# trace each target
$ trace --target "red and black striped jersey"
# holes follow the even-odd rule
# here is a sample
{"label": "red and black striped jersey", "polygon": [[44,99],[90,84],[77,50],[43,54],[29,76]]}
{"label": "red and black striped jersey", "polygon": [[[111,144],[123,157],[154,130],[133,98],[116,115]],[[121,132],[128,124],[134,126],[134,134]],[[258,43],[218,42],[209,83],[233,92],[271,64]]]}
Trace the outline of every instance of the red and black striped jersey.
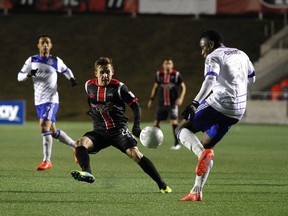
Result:
{"label": "red and black striped jersey", "polygon": [[94,132],[104,135],[119,131],[119,128],[128,128],[128,120],[125,116],[125,103],[129,105],[133,104],[138,100],[125,84],[113,78],[107,86],[99,86],[96,77],[87,81],[85,85],[85,89],[88,97],[88,101],[90,106],[91,116],[93,120]]}
{"label": "red and black striped jersey", "polygon": [[179,87],[183,81],[181,75],[179,71],[173,70],[169,73],[165,73],[164,70],[156,71],[155,82],[158,84],[159,98],[158,100],[159,106],[171,106],[175,105],[178,95]]}

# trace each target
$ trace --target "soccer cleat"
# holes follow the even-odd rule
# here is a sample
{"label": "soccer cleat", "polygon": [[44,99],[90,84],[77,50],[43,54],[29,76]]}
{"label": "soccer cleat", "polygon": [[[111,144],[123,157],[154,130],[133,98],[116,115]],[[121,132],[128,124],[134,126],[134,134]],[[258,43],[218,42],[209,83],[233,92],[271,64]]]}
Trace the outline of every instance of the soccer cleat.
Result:
{"label": "soccer cleat", "polygon": [[214,151],[211,149],[205,149],[202,153],[199,159],[198,158],[198,163],[196,167],[196,172],[197,176],[202,176],[207,170],[207,166],[208,168],[209,163],[214,156]]}
{"label": "soccer cleat", "polygon": [[84,181],[89,183],[93,183],[95,180],[94,176],[88,172],[84,171],[79,171],[73,170],[75,171],[71,171],[71,174],[74,179],[80,181]]}
{"label": "soccer cleat", "polygon": [[182,146],[178,144],[174,146],[171,146],[170,149],[172,150],[179,150],[181,147]]}
{"label": "soccer cleat", "polygon": [[195,193],[189,193],[181,198],[180,200],[183,201],[202,201],[202,192],[197,192]]}
{"label": "soccer cleat", "polygon": [[172,191],[172,189],[168,186],[167,185],[165,189],[160,189],[160,192],[164,194],[165,193],[171,193]]}
{"label": "soccer cleat", "polygon": [[40,163],[36,168],[36,170],[42,171],[45,170],[53,168],[52,167],[52,162],[51,161],[49,162],[44,161]]}
{"label": "soccer cleat", "polygon": [[73,150],[74,157],[74,161],[77,165],[78,164],[78,160],[76,156],[76,149]]}

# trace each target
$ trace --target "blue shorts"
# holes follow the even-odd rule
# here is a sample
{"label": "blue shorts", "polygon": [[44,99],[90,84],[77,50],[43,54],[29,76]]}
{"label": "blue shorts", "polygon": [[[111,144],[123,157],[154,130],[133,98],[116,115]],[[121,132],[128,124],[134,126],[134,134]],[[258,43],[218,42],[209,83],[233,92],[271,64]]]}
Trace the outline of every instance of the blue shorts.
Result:
{"label": "blue shorts", "polygon": [[58,103],[54,103],[48,102],[50,103],[39,104],[41,105],[36,105],[36,109],[38,117],[38,119],[52,120],[50,121],[55,122],[56,122],[56,114],[58,110],[59,106],[59,104]]}
{"label": "blue shorts", "polygon": [[225,135],[231,127],[231,126],[235,124],[240,120],[226,116],[212,107],[205,101],[203,101],[198,108],[193,119],[189,121],[191,121],[194,128],[198,131],[206,132],[210,138],[212,138],[214,141],[219,142]]}

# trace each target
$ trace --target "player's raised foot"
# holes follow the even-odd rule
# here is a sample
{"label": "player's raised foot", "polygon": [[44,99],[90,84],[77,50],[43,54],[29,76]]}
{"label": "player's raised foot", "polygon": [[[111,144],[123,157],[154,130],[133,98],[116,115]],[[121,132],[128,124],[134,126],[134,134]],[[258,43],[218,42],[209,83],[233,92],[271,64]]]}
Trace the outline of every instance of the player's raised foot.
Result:
{"label": "player's raised foot", "polygon": [[71,171],[71,174],[74,179],[80,181],[88,182],[89,183],[93,183],[95,180],[94,176],[88,172],[84,171],[80,171],[74,170],[75,171]]}
{"label": "player's raised foot", "polygon": [[44,161],[40,163],[36,168],[36,170],[41,171],[48,170],[46,169],[51,169],[52,167],[52,162],[51,161],[49,162]]}
{"label": "player's raised foot", "polygon": [[189,193],[184,196],[179,200],[183,201],[202,201],[202,192],[196,192],[194,193]]}
{"label": "player's raised foot", "polygon": [[76,150],[74,148],[73,152],[74,156],[74,161],[77,165],[78,164],[78,160],[76,156]]}
{"label": "player's raised foot", "polygon": [[202,176],[207,170],[207,168],[212,158],[213,160],[214,155],[214,151],[211,149],[205,149],[202,153],[199,159],[198,158],[198,163],[196,167],[196,173],[198,176]]}
{"label": "player's raised foot", "polygon": [[172,150],[178,150],[182,147],[181,146],[180,144],[172,146],[169,148]]}
{"label": "player's raised foot", "polygon": [[160,192],[164,194],[165,193],[171,193],[172,191],[172,189],[168,186],[167,185],[165,189],[160,189]]}

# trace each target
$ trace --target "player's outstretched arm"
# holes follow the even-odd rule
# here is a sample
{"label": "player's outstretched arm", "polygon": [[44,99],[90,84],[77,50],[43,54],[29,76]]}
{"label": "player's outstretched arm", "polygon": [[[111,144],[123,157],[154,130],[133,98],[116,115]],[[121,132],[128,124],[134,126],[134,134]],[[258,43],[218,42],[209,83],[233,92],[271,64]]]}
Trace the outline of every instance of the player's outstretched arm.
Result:
{"label": "player's outstretched arm", "polygon": [[130,105],[130,106],[133,111],[134,115],[134,121],[132,129],[132,134],[138,138],[139,138],[141,132],[140,123],[141,114],[141,110],[140,106],[138,102],[135,102]]}
{"label": "player's outstretched arm", "polygon": [[177,98],[176,104],[179,106],[181,106],[183,102],[185,94],[186,94],[186,86],[184,82],[182,82],[180,86],[181,88],[180,96]]}
{"label": "player's outstretched arm", "polygon": [[68,67],[64,73],[65,77],[70,81],[72,87],[76,86],[78,83],[78,82],[75,78],[72,72]]}
{"label": "player's outstretched arm", "polygon": [[203,82],[200,90],[194,100],[195,101],[200,102],[204,100],[210,93],[211,92],[214,85],[216,81],[216,76],[212,75],[208,75]]}
{"label": "player's outstretched arm", "polygon": [[152,104],[158,89],[158,84],[155,82],[153,86],[151,91],[150,98],[147,105],[147,106],[149,110],[152,106]]}

